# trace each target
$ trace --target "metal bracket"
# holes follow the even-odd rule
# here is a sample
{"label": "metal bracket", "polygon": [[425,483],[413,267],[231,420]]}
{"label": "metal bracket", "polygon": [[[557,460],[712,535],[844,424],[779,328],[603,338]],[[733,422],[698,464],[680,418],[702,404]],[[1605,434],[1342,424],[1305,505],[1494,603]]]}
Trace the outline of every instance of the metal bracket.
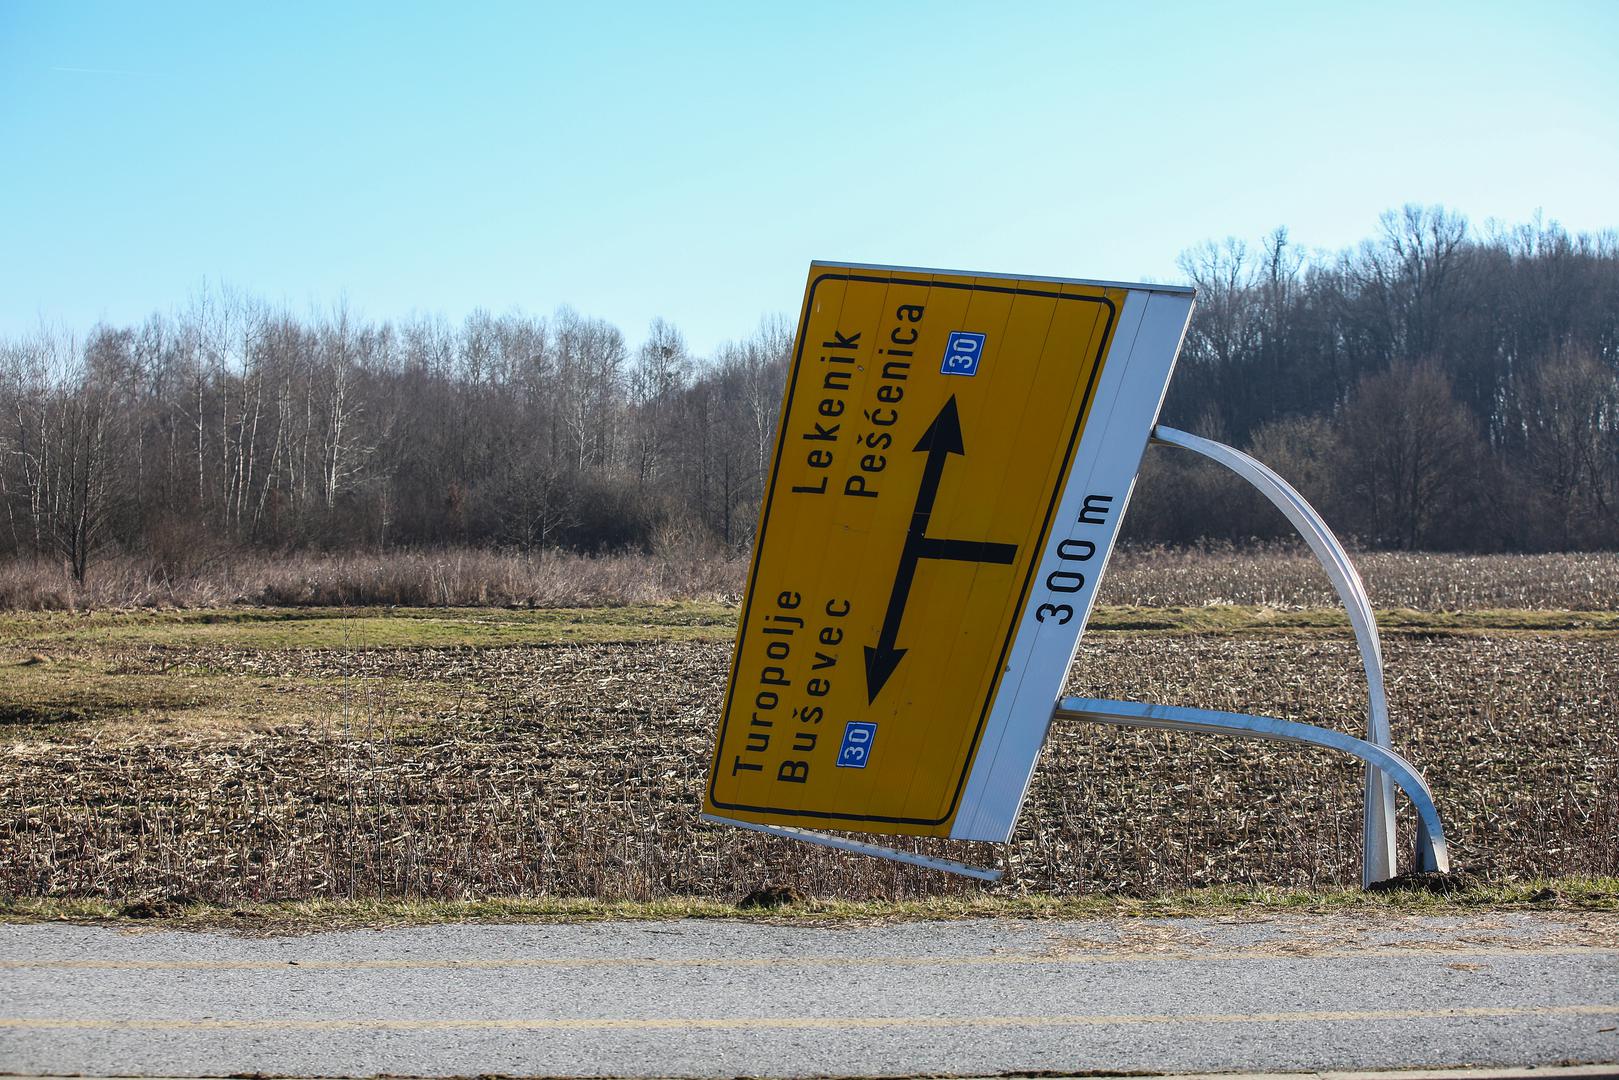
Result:
{"label": "metal bracket", "polygon": [[1237,735],[1266,740],[1328,747],[1353,755],[1392,779],[1407,795],[1418,813],[1416,864],[1424,871],[1449,872],[1448,847],[1430,789],[1415,768],[1396,752],[1333,730],[1275,718],[1201,709],[1100,699],[1070,698],[1059,701],[1053,719],[1082,720],[1129,727],[1213,734]]}
{"label": "metal bracket", "polygon": [[801,841],[817,845],[928,868],[986,881],[997,881],[1002,875],[1002,870],[977,867],[952,860],[941,859],[849,839],[841,836],[806,829],[745,821],[701,812],[699,818],[706,821],[736,826],[744,829]]}
{"label": "metal bracket", "polygon": [[[1326,572],[1347,611],[1357,641],[1367,679],[1369,708],[1368,741],[1386,751],[1392,751],[1380,642],[1374,614],[1366,590],[1347,553],[1319,515],[1295,489],[1261,462],[1228,446],[1158,424],[1154,429],[1152,442],[1187,449],[1227,468],[1248,482],[1284,513],[1308,544]],[[1368,758],[1365,780],[1363,886],[1396,876],[1394,787],[1385,770]]]}

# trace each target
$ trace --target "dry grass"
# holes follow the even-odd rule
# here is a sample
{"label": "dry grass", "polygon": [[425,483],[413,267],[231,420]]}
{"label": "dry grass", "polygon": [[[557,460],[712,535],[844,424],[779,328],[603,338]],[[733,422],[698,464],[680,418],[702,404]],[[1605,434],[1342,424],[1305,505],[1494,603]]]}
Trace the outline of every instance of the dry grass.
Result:
{"label": "dry grass", "polygon": [[125,608],[215,608],[236,604],[297,607],[404,606],[549,608],[653,603],[674,600],[739,601],[747,561],[695,546],[654,554],[582,555],[554,550],[527,556],[474,549],[416,552],[270,555],[235,553],[207,561],[183,574],[166,574],[148,558],[112,557],[94,564],[83,586],[78,584],[56,563],[14,559],[0,561],[0,610],[73,611]]}
{"label": "dry grass", "polygon": [[[695,813],[729,651],[723,640],[654,641],[489,647],[334,648],[242,647],[213,642],[33,641],[16,636],[0,656],[0,681],[17,710],[0,716],[0,897],[178,896],[219,903],[377,898],[582,897],[611,901],[731,900],[765,880],[848,901],[964,896],[977,888],[941,875],[704,825]],[[1339,887],[1357,880],[1360,836],[1358,771],[1335,757],[1286,748],[1071,725],[1055,731],[1007,859],[1002,895],[1152,894],[1208,885]],[[1430,776],[1459,863],[1498,878],[1619,872],[1619,634],[1393,634],[1387,643],[1397,746]],[[1341,634],[1096,632],[1086,640],[1070,692],[1255,711],[1354,729],[1364,698],[1352,641]],[[983,863],[997,858],[994,847],[923,842],[914,846]]]}
{"label": "dry grass", "polygon": [[[0,610],[88,610],[140,607],[212,608],[235,604],[279,606],[564,607],[657,603],[677,599],[737,603],[743,590],[747,559],[697,547],[679,547],[648,555],[586,556],[552,551],[531,557],[472,549],[374,554],[272,556],[242,552],[196,561],[181,574],[139,557],[108,558],[92,566],[88,581],[80,587],[57,564],[15,559],[0,561]],[[1619,610],[1619,553],[1471,556],[1420,553],[1362,553],[1355,558],[1377,607],[1437,611],[1489,609],[1570,610]],[[1117,606],[1193,606],[1228,604],[1297,609],[1337,605],[1326,578],[1305,548],[1274,546],[1258,549],[1214,551],[1152,549],[1120,550],[1113,559],[1099,602]]]}

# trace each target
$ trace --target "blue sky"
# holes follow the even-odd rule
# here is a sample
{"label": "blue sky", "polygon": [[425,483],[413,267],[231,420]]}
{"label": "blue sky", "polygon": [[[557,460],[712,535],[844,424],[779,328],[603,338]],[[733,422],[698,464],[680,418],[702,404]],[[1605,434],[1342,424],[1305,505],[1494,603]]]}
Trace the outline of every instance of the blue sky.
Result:
{"label": "blue sky", "polygon": [[679,5],[86,4],[0,0],[0,335],[138,321],[218,282],[306,311],[340,299],[368,318],[519,308],[543,314],[563,303],[618,323],[635,342],[656,315],[674,321],[698,352],[749,332],[763,314],[796,309],[808,261],[819,258],[1064,276],[1175,280],[1177,254],[1207,238],[1256,237],[1282,224],[1305,246],[1337,249],[1371,233],[1382,211],[1408,201],[1446,204],[1474,219],[1524,220],[1538,209],[1578,231],[1619,226],[1619,3],[1214,5],[1204,3]]}

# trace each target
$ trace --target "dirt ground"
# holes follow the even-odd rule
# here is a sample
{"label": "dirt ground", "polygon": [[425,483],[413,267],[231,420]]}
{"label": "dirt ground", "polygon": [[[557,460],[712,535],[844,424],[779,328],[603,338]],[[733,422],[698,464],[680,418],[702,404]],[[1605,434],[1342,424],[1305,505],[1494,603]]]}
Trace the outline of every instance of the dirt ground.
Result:
{"label": "dirt ground", "polygon": [[[733,900],[763,880],[848,900],[929,896],[979,888],[953,878],[706,825],[697,820],[698,799],[730,650],[724,625],[677,640],[371,648],[88,640],[14,636],[0,651],[7,690],[0,691],[0,891],[11,896],[178,896],[210,901],[364,897],[588,896],[614,900],[691,896]],[[1008,868],[1001,893],[1153,892],[1212,884],[1345,885],[1359,879],[1360,771],[1327,752],[1073,725],[1055,729],[1013,842],[1007,847],[900,841],[900,845]],[[1409,632],[1385,638],[1396,747],[1429,776],[1459,865],[1494,877],[1619,873],[1619,634],[1608,632]],[[1252,631],[1229,633],[1092,631],[1071,676],[1070,693],[1250,711],[1357,730],[1364,715],[1364,684],[1351,637],[1339,631]]]}

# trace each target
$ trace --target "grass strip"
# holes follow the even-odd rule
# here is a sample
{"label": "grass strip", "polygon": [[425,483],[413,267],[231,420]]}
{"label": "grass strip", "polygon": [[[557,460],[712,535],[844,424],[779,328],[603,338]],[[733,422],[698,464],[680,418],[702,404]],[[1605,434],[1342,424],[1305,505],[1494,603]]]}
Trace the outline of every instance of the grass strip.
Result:
{"label": "grass strip", "polygon": [[[577,643],[624,643],[646,641],[728,641],[735,635],[736,608],[714,603],[683,602],[671,604],[567,609],[506,610],[482,608],[235,608],[206,610],[9,613],[0,616],[0,641],[46,650],[52,647],[221,647],[268,650],[353,648],[357,649],[491,647]],[[1099,631],[1190,633],[1236,633],[1350,630],[1345,613],[1334,609],[1286,609],[1246,605],[1211,605],[1194,607],[1098,607],[1088,626]],[[1489,610],[1443,612],[1391,609],[1377,612],[1384,632],[1452,634],[1520,632],[1619,633],[1619,612],[1593,611]]]}
{"label": "grass strip", "polygon": [[295,934],[358,928],[424,926],[454,923],[576,923],[629,920],[728,919],[797,923],[871,923],[995,918],[1031,920],[1146,919],[1298,914],[1435,915],[1504,911],[1619,912],[1619,878],[1571,876],[1500,883],[1471,883],[1448,893],[1415,886],[1371,892],[1349,887],[1320,890],[1226,886],[1142,896],[1105,895],[1059,896],[1044,894],[1009,896],[986,893],[890,902],[808,898],[765,909],[701,898],[677,897],[646,901],[606,901],[582,897],[494,898],[458,901],[410,899],[319,900],[215,904],[174,899],[0,898],[0,923],[23,924],[59,921],[179,930],[229,930],[255,934]]}

